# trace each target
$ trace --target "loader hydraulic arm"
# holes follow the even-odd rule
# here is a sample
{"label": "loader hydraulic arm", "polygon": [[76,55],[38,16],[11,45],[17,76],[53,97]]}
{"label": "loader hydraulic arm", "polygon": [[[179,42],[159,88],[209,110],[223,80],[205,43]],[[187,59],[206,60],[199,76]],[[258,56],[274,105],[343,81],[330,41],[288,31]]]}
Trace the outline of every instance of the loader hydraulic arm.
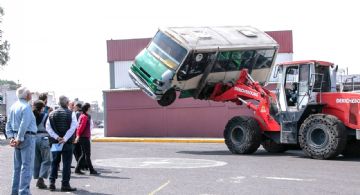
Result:
{"label": "loader hydraulic arm", "polygon": [[[262,130],[271,131],[280,131],[280,126],[273,117],[270,113],[271,102],[276,100],[275,94],[268,90],[262,87],[258,82],[254,81],[248,73],[248,69],[242,69],[239,78],[235,84],[225,83],[217,83],[210,97],[210,100],[221,102],[225,102],[229,101],[234,102],[239,105],[245,104],[246,106],[254,111],[254,114],[260,125]],[[255,100],[258,104],[253,103],[254,101],[251,102],[246,100]]]}

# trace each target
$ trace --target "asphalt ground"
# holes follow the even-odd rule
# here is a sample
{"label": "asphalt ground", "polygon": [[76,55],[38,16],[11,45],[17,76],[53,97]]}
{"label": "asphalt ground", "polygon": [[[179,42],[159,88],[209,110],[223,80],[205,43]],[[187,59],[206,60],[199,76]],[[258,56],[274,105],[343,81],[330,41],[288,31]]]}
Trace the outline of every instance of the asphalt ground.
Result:
{"label": "asphalt ground", "polygon": [[[289,151],[283,154],[269,154],[260,148],[254,155],[232,155],[223,143],[166,143],[116,142],[106,143],[100,142],[92,142],[92,157],[95,168],[100,172],[101,176],[79,175],[72,174],[71,185],[79,190],[71,194],[131,194],[160,194],[164,195],[175,194],[181,195],[186,194],[212,195],[225,194],[311,194],[360,194],[360,159],[347,159],[340,157],[333,160],[314,160],[305,157],[301,151]],[[13,149],[0,140],[0,195],[10,193],[12,169],[12,157]],[[31,182],[31,191],[34,195],[51,194],[63,194],[60,192],[50,192],[46,190],[40,190],[35,187],[35,180]],[[59,189],[61,179],[57,179],[57,186]]]}

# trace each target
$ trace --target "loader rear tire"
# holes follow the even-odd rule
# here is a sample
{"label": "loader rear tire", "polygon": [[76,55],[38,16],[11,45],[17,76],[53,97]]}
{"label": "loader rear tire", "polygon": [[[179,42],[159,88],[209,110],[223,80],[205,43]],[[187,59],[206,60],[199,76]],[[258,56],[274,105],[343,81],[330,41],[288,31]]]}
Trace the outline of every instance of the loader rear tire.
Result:
{"label": "loader rear tire", "polygon": [[300,146],[306,155],[312,158],[317,159],[328,159],[333,158],[337,156],[342,153],[346,145],[347,136],[346,133],[346,129],[342,122],[334,116],[322,114],[315,114],[309,116],[303,123],[300,128],[299,133],[299,140]]}
{"label": "loader rear tire", "polygon": [[288,150],[288,149],[287,145],[281,144],[276,143],[276,142],[271,139],[266,139],[266,140],[261,143],[261,144],[266,151],[270,153],[283,153]]}
{"label": "loader rear tire", "polygon": [[235,154],[249,154],[253,153],[257,150],[260,145],[261,139],[261,132],[258,123],[254,118],[250,117],[242,116],[244,117],[233,117],[227,124],[225,128],[224,133],[225,143],[230,151]]}
{"label": "loader rear tire", "polygon": [[343,156],[346,157],[356,157],[354,158],[360,157],[360,140],[352,139],[353,140],[348,140],[347,144],[343,152],[342,153]]}

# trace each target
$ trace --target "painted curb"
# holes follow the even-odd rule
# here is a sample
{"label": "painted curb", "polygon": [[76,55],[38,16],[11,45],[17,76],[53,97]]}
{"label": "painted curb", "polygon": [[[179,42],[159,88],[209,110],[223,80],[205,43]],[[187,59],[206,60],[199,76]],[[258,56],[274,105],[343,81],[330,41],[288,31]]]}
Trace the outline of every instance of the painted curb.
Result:
{"label": "painted curb", "polygon": [[127,138],[121,137],[102,137],[100,138],[93,138],[92,141],[95,142],[145,142],[172,143],[224,143],[224,139],[220,138],[131,138],[125,137]]}

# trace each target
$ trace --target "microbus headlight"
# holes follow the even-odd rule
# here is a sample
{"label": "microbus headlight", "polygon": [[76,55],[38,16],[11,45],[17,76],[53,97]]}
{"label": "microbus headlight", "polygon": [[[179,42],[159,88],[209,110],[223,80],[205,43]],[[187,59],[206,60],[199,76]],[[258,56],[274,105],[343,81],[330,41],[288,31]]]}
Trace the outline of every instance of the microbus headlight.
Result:
{"label": "microbus headlight", "polygon": [[155,84],[161,87],[162,85],[163,87],[164,82],[160,81],[156,79],[154,81]]}

